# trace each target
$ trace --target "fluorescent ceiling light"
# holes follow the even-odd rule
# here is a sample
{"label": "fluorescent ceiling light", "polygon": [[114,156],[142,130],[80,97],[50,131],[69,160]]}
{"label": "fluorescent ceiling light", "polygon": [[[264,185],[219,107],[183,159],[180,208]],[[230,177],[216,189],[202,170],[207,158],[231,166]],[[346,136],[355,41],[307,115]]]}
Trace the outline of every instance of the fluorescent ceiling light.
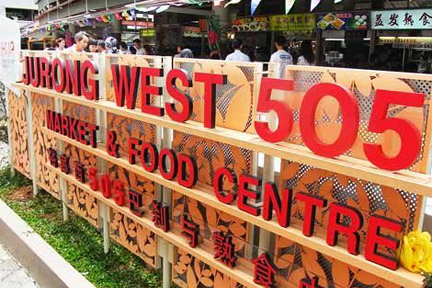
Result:
{"label": "fluorescent ceiling light", "polygon": [[342,38],[326,38],[325,41],[330,41],[339,42],[343,42],[346,40]]}
{"label": "fluorescent ceiling light", "polygon": [[156,9],[156,13],[161,13],[169,9],[170,5],[163,5]]}

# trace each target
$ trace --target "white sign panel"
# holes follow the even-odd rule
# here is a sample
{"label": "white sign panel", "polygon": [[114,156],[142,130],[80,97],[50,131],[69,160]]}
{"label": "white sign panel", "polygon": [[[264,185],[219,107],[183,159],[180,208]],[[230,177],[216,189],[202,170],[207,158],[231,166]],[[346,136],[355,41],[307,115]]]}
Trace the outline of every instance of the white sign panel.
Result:
{"label": "white sign panel", "polygon": [[18,94],[18,91],[12,87],[12,83],[16,82],[19,78],[22,71],[22,66],[20,62],[20,52],[21,48],[20,31],[18,23],[4,16],[0,15],[0,80],[5,86],[13,91]]}
{"label": "white sign panel", "polygon": [[401,30],[410,29],[432,29],[432,9],[418,9],[414,10],[397,10],[375,11],[371,11],[371,26],[373,30],[390,30],[403,29]]}

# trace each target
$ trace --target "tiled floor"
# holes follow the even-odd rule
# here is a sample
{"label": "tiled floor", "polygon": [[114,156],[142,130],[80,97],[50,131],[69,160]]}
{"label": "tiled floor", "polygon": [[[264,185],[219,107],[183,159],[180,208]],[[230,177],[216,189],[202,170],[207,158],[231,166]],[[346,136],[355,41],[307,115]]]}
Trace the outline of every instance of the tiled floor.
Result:
{"label": "tiled floor", "polygon": [[26,271],[11,255],[0,242],[0,288],[39,288],[39,287],[32,278],[28,275]]}

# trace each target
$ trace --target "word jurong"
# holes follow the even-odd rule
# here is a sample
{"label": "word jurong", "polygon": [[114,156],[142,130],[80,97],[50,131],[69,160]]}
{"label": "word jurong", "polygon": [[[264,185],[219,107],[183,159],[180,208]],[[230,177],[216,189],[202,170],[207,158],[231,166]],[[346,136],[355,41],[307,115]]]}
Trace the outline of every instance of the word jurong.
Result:
{"label": "word jurong", "polygon": [[82,63],[77,60],[73,61],[56,58],[52,61],[44,57],[25,57],[25,73],[23,79],[23,83],[26,85],[30,85],[37,87],[52,89],[60,93],[64,92],[78,96],[82,95],[89,100],[97,100],[99,97],[99,91],[98,80],[93,78],[98,72],[97,64],[88,59]]}
{"label": "word jurong", "polygon": [[[165,75],[163,69],[152,67],[131,67],[124,65],[112,64],[110,68],[112,75],[116,106],[136,109],[138,92],[141,92],[141,112],[161,117],[166,114],[172,121],[183,122],[188,121],[192,116],[194,102],[188,94],[181,91],[175,84],[179,83],[187,89],[197,84],[204,85],[203,106],[204,115],[203,126],[210,129],[215,128],[216,118],[216,86],[227,84],[227,75],[207,73],[194,73],[193,78],[186,71],[179,69],[172,69]],[[301,137],[305,145],[315,154],[326,157],[335,157],[345,154],[354,144],[358,135],[360,114],[358,102],[352,92],[337,84],[331,83],[321,83],[313,86],[304,94],[300,108],[299,120]],[[392,171],[406,169],[415,163],[421,153],[422,139],[422,132],[414,125],[412,120],[399,117],[391,117],[387,116],[390,107],[394,105],[423,108],[425,94],[383,90],[377,89],[375,93],[374,101],[368,125],[368,132],[380,134],[390,130],[395,132],[401,140],[400,151],[395,155],[386,155],[381,144],[371,143],[364,143],[363,148],[366,158],[379,168]],[[24,84],[44,88],[53,89],[57,92],[83,96],[90,100],[97,100],[99,91],[95,76],[98,70],[96,64],[88,60],[83,62],[57,59],[51,61],[43,57],[26,57]],[[272,92],[279,89],[288,93],[294,90],[294,80],[262,78],[256,109],[257,113],[268,113],[272,111],[276,114],[278,120],[276,129],[270,129],[268,122],[254,121],[255,131],[261,139],[273,143],[282,141],[290,136],[293,127],[294,119],[291,109],[285,102],[271,99]],[[315,127],[315,114],[321,100],[327,96],[335,98],[340,106],[340,113],[343,120],[338,138],[332,143],[325,143],[318,137]],[[152,105],[154,97],[161,97],[163,89],[153,84],[156,77],[164,77],[167,94],[174,99],[175,103],[167,102],[161,107]]]}

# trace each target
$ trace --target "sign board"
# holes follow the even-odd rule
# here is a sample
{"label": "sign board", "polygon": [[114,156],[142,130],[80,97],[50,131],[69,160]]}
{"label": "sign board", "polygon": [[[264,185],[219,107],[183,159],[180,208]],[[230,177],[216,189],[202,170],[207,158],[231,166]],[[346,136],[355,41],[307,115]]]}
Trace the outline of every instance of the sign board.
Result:
{"label": "sign board", "polygon": [[369,12],[344,12],[342,13],[320,13],[316,15],[317,21],[316,19],[318,29],[325,30],[367,30],[368,26],[368,20]]}
{"label": "sign board", "polygon": [[414,10],[396,10],[374,11],[371,12],[371,28],[374,30],[395,30],[400,29],[404,30],[411,29],[432,29],[432,9],[418,9]]}
{"label": "sign board", "polygon": [[145,30],[141,30],[141,35],[144,37],[154,37],[156,34],[155,29],[143,29]]}
{"label": "sign board", "polygon": [[303,14],[298,14],[280,15],[270,16],[270,29],[273,31],[297,31],[302,32],[307,31],[311,31],[315,30],[315,15],[311,13],[305,13]]}
{"label": "sign board", "polygon": [[[275,64],[269,64],[269,77],[262,77],[263,63],[251,63],[134,55],[61,54],[45,52],[28,52],[26,56],[24,82],[15,86],[30,92],[29,107],[17,97],[10,96],[14,166],[26,172],[23,163],[31,162],[30,174],[35,184],[45,189],[97,227],[109,227],[110,238],[124,246],[154,268],[159,254],[172,261],[173,273],[165,278],[181,287],[227,287],[352,287],[353,282],[360,287],[422,287],[422,277],[399,268],[396,250],[401,237],[419,226],[424,195],[432,195],[432,177],[427,174],[430,161],[431,108],[429,102],[432,75],[288,65],[284,79],[277,78]],[[24,109],[31,109],[30,118],[22,118]],[[24,129],[26,121],[33,123],[33,130]],[[260,164],[257,152],[265,155],[264,164]],[[99,208],[110,216],[99,219]],[[157,244],[163,238],[171,247]],[[270,112],[274,110],[274,117],[262,118]],[[275,168],[275,158],[282,160]],[[102,226],[98,221],[109,221]]]}
{"label": "sign board", "polygon": [[0,15],[0,81],[9,89],[13,90],[17,93],[16,89],[12,87],[12,84],[16,82],[19,78],[21,76],[22,70],[20,63],[21,42],[19,25],[17,22],[10,19],[4,16]]}
{"label": "sign board", "polygon": [[239,32],[260,31],[269,31],[270,29],[269,19],[266,15],[261,17],[248,17],[238,18],[233,21],[232,25],[232,29],[235,31]]}
{"label": "sign board", "polygon": [[207,30],[207,26],[208,24],[206,19],[199,19],[199,22],[200,32],[206,32]]}
{"label": "sign board", "polygon": [[122,23],[122,25],[127,26],[134,26],[148,28],[154,28],[154,22],[136,21],[123,20]]}

